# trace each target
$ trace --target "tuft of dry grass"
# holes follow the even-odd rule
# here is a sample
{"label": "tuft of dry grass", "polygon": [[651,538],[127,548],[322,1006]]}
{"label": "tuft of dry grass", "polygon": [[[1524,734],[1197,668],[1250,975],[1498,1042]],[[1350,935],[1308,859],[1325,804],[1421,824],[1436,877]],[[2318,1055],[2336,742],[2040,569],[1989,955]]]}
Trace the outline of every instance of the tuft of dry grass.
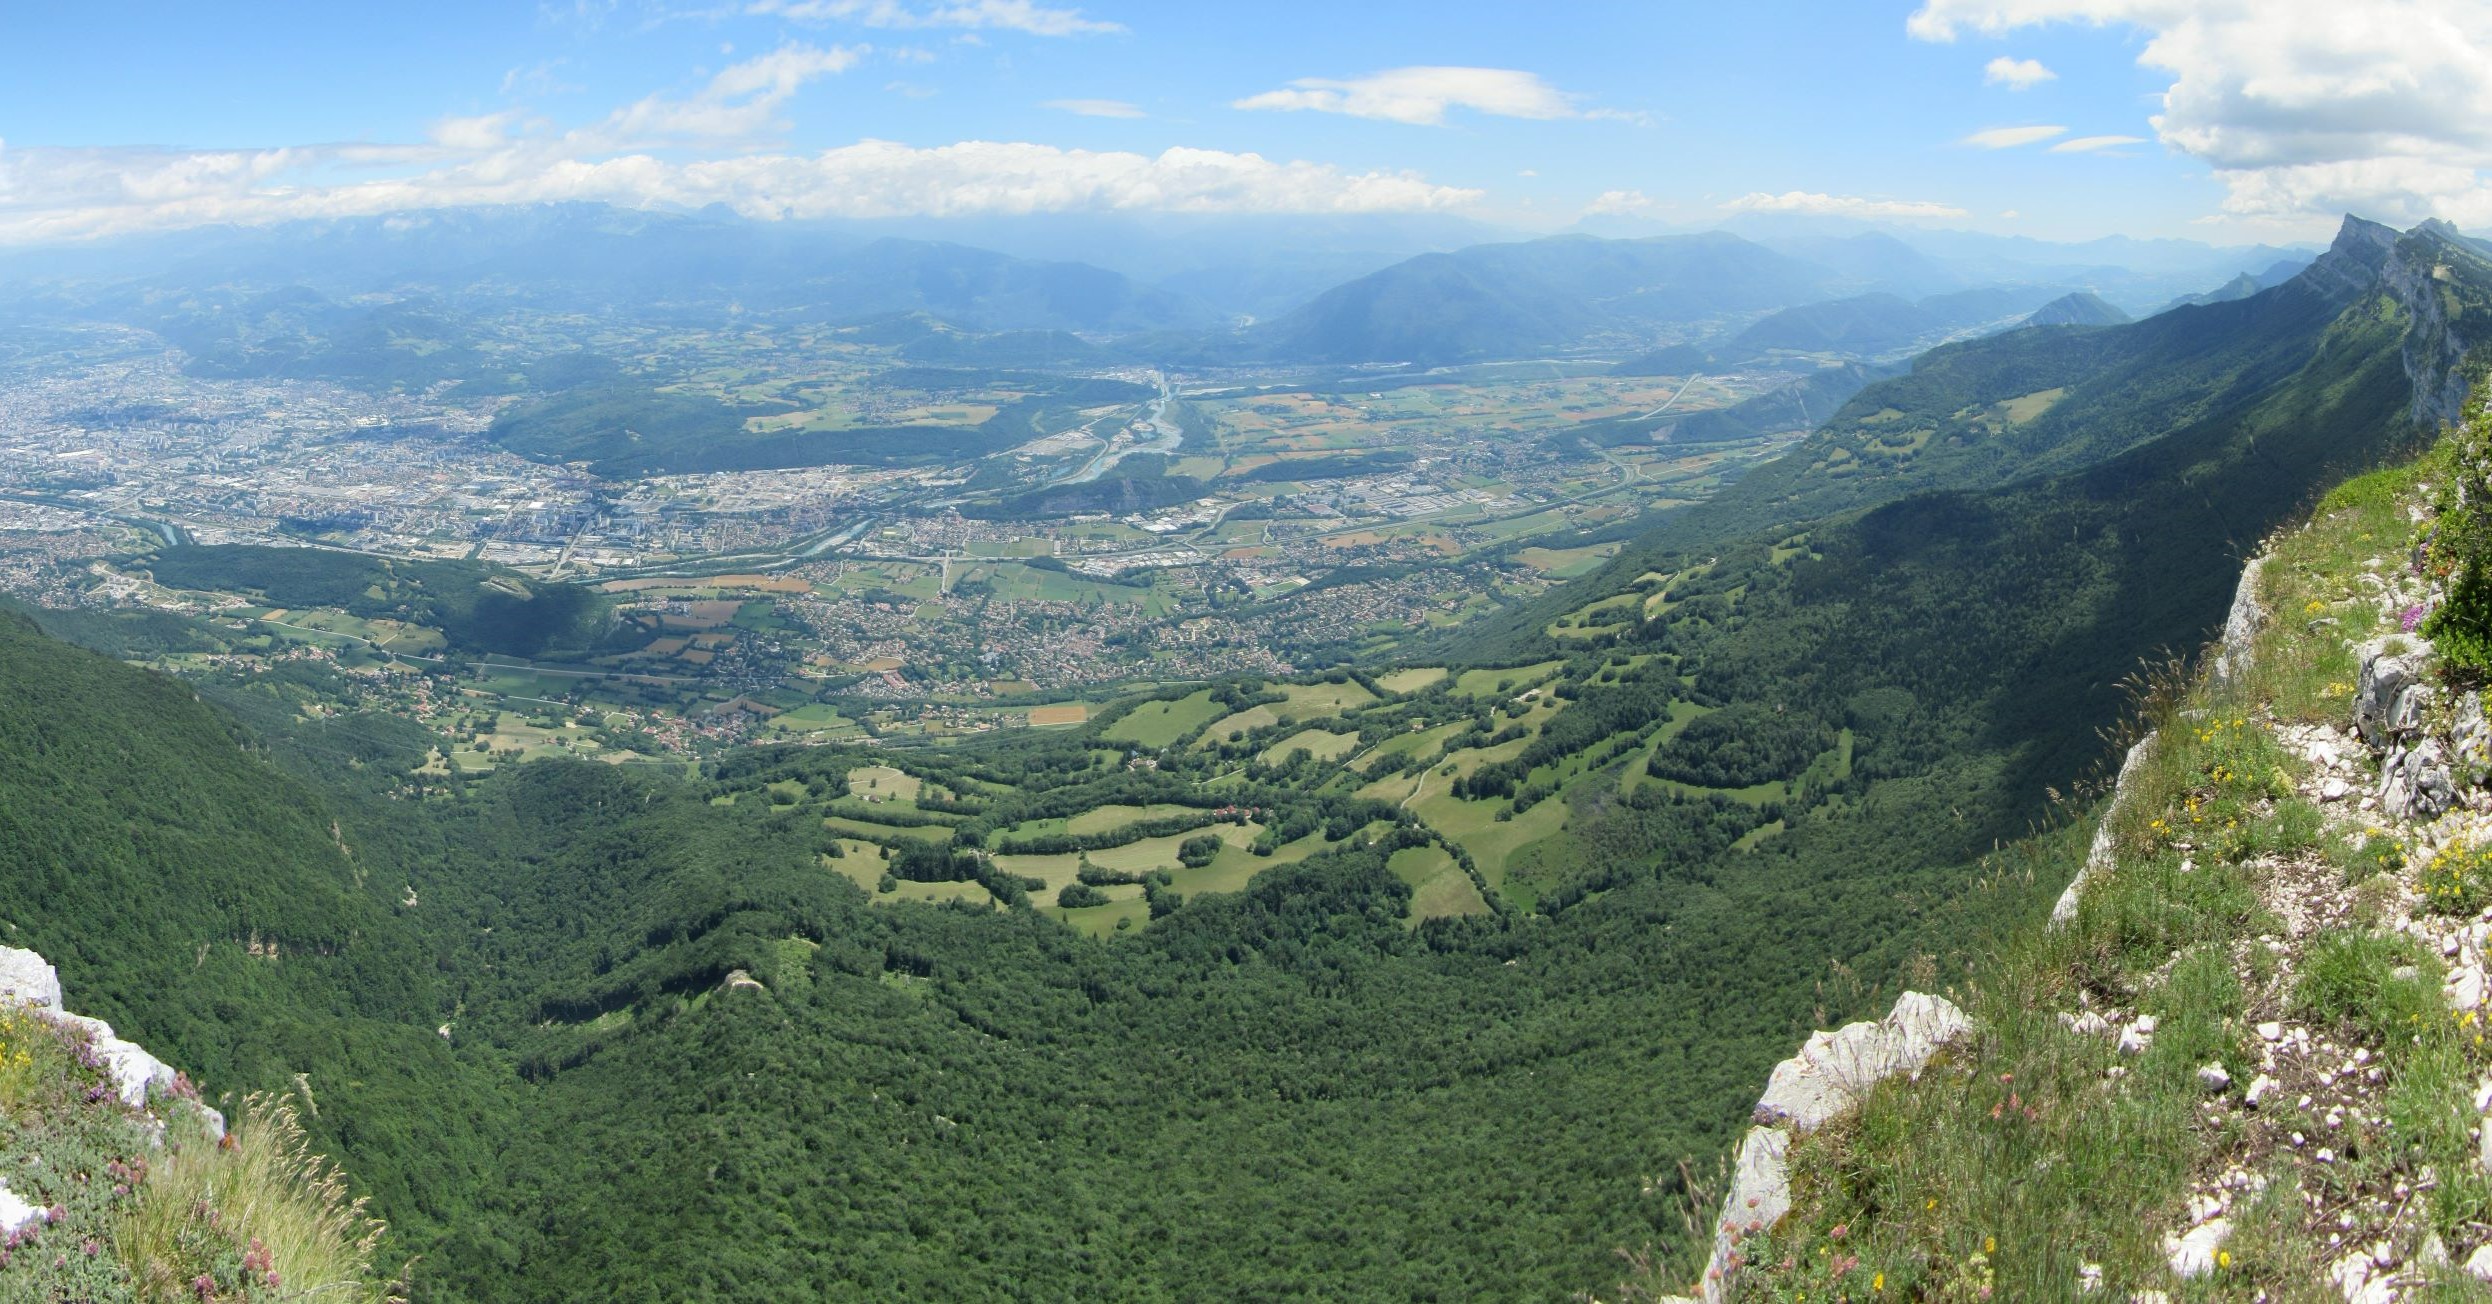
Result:
{"label": "tuft of dry grass", "polygon": [[374,1265],[386,1226],[366,1213],[364,1199],[349,1196],[342,1172],[324,1156],[313,1152],[293,1102],[282,1095],[252,1094],[224,1141],[195,1139],[173,1148],[142,1189],[142,1197],[116,1228],[114,1244],[141,1299],[155,1301],[245,1300],[403,1301],[404,1272],[384,1279]]}

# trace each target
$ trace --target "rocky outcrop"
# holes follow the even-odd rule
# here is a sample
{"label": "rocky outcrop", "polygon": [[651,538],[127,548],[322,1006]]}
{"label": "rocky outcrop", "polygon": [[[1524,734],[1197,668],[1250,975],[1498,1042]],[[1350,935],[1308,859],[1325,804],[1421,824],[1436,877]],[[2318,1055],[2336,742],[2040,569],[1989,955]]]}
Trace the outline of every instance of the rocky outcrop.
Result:
{"label": "rocky outcrop", "polygon": [[2086,861],[2055,903],[2049,919],[2049,928],[2063,928],[2075,918],[2084,889],[2089,882],[2112,869],[2115,849],[2114,827],[2132,789],[2132,779],[2155,743],[2156,734],[2150,731],[2128,749],[2115,782],[2112,797],[2098,823]]}
{"label": "rocky outcrop", "polygon": [[[39,954],[31,950],[0,947],[0,1002],[17,1005],[66,1030],[85,1044],[80,1051],[89,1067],[103,1071],[119,1101],[132,1110],[145,1111],[150,1107],[150,1093],[188,1093],[188,1085],[170,1066],[137,1045],[117,1036],[106,1021],[66,1011],[57,971]],[[60,1209],[34,1205],[0,1181],[0,1234],[12,1246],[42,1224],[59,1221]],[[201,1119],[211,1137],[223,1137],[224,1120],[217,1111],[198,1104]]]}
{"label": "rocky outcrop", "polygon": [[2244,566],[2219,644],[2213,672],[2218,682],[2228,681],[2242,674],[2250,665],[2253,639],[2266,623],[2268,615],[2256,594],[2267,556],[2263,553],[2250,559]]}
{"label": "rocky outcrop", "polygon": [[2460,704],[2457,737],[2447,744],[2424,728],[2436,691],[2426,677],[2430,656],[2428,645],[2410,650],[2407,640],[2394,638],[2370,641],[2359,648],[2360,666],[2353,706],[2353,721],[2359,737],[2379,754],[2381,770],[2376,797],[2380,810],[2400,821],[2432,820],[2450,809],[2458,801],[2458,784],[2452,752],[2482,751],[2485,741],[2480,699],[2469,693]]}
{"label": "rocky outcrop", "polygon": [[1955,1005],[1942,997],[1907,991],[1882,1021],[1853,1023],[1837,1031],[1814,1033],[1798,1054],[1776,1066],[1754,1112],[1755,1124],[1741,1143],[1718,1224],[1715,1246],[1700,1291],[1704,1304],[1718,1304],[1739,1264],[1738,1246],[1748,1236],[1771,1229],[1791,1208],[1787,1154],[1791,1142],[1859,1104],[1878,1083],[1896,1076],[1916,1077],[1943,1047],[1972,1030],[1971,1020]]}
{"label": "rocky outcrop", "polygon": [[30,1007],[37,1015],[84,1034],[123,1103],[136,1110],[145,1108],[150,1090],[173,1091],[181,1079],[174,1069],[139,1046],[117,1036],[108,1022],[66,1011],[56,970],[35,951],[0,947],[0,999]]}

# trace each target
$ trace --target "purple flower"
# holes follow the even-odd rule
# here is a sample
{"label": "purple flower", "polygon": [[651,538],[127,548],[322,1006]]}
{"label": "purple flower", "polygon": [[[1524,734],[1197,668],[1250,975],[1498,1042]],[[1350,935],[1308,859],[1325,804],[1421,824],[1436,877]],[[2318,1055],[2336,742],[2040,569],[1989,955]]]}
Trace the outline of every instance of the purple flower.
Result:
{"label": "purple flower", "polygon": [[2401,629],[2407,633],[2412,633],[2424,619],[2425,611],[2423,605],[2417,604],[2406,608],[2400,616]]}

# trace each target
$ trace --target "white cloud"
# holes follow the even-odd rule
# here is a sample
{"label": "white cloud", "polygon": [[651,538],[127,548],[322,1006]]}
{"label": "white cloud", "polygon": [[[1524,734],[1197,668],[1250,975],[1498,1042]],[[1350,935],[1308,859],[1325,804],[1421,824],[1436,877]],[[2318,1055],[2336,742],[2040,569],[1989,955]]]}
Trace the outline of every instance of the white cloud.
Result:
{"label": "white cloud", "polygon": [[2143,137],[2125,135],[2108,134],[2077,137],[2051,145],[2050,151],[2056,153],[2088,153],[2115,150],[2125,146],[2147,143]]}
{"label": "white cloud", "polygon": [[1984,70],[1984,84],[2005,85],[2010,89],[2020,91],[2057,78],[2057,74],[2037,60],[2028,58],[2019,60],[2001,56],[1989,61]]}
{"label": "white cloud", "polygon": [[[823,48],[797,43],[729,65],[688,91],[649,95],[578,126],[563,127],[523,109],[442,118],[418,141],[203,150],[0,147],[0,244],[72,240],[210,224],[252,224],[470,206],[575,201],[685,210],[719,204],[754,218],[943,216],[1063,211],[1321,213],[1454,210],[1479,202],[1482,191],[1439,184],[1406,170],[1353,170],[1318,161],[1273,159],[1249,152],[1177,147],[1154,154],[1069,149],[1038,143],[975,140],[925,147],[872,139],[816,152],[795,152],[771,142],[790,125],[781,117],[807,83],[855,68],[871,53],[865,46]],[[1141,113],[1120,101],[1068,100],[1057,104],[1075,112]]]}
{"label": "white cloud", "polygon": [[1121,24],[1087,18],[1079,9],[1036,4],[1031,0],[959,0],[930,4],[912,4],[894,0],[754,0],[745,11],[757,15],[773,15],[796,21],[847,21],[870,27],[906,29],[940,27],[1013,30],[1040,36],[1067,36],[1125,32]]}
{"label": "white cloud", "polygon": [[1792,191],[1777,195],[1757,191],[1720,205],[1727,211],[1797,214],[1878,219],[1887,218],[1918,219],[1958,218],[1967,215],[1963,208],[1935,202],[1875,199],[1810,192]]}
{"label": "white cloud", "polygon": [[2352,5],[2328,0],[1925,0],[1906,23],[1913,37],[1947,42],[1967,33],[1996,36],[2055,22],[2128,26],[2146,36],[2138,63],[2172,78],[2150,125],[2163,145],[2207,163],[2227,187],[2224,212],[2238,218],[2303,222],[2353,209],[2400,223],[2435,215],[2464,222],[2492,209],[2492,7],[2483,0],[2374,0]]}
{"label": "white cloud", "polygon": [[1605,215],[1629,215],[1647,212],[1656,207],[1656,202],[1639,190],[1627,189],[1614,189],[1601,193],[1585,209],[1586,216]]}
{"label": "white cloud", "polygon": [[[636,152],[597,156],[573,152],[576,134],[536,136],[445,161],[443,146],[323,146],[245,151],[180,152],[145,149],[10,149],[0,156],[0,243],[66,240],[215,223],[249,224],[473,205],[573,201],[688,209],[717,203],[759,219],[1100,211],[1338,213],[1459,209],[1480,200],[1480,191],[1439,185],[1409,172],[1353,172],[1323,163],[1273,160],[1251,153],[1173,147],[1156,155],[1070,150],[1042,144],[978,141],[928,148],[870,139],[813,154],[750,153],[677,161]],[[320,184],[343,170],[401,167],[414,162],[413,173]]]}
{"label": "white cloud", "polygon": [[1449,109],[1462,108],[1494,116],[1541,120],[1583,117],[1572,97],[1547,84],[1536,74],[1518,70],[1471,67],[1422,66],[1391,69],[1352,79],[1300,78],[1285,87],[1233,101],[1232,107],[1245,110],[1313,111],[1417,125],[1441,125]]}
{"label": "white cloud", "polygon": [[1137,119],[1147,117],[1146,112],[1138,106],[1127,102],[1110,99],[1075,98],[1044,101],[1042,106],[1082,116],[1125,119]]}
{"label": "white cloud", "polygon": [[1994,150],[2018,147],[2035,143],[2063,134],[2066,130],[2065,126],[2037,125],[1994,128],[1976,132],[1964,138],[1961,143],[1981,149]]}
{"label": "white cloud", "polygon": [[433,142],[447,150],[460,151],[476,151],[493,149],[507,142],[513,127],[519,123],[521,116],[516,110],[484,115],[445,118],[436,123],[428,134]]}
{"label": "white cloud", "polygon": [[721,70],[697,94],[681,100],[652,95],[616,111],[598,126],[574,134],[574,147],[583,151],[610,150],[692,140],[726,141],[748,138],[783,127],[778,110],[808,81],[846,71],[871,51],[869,46],[819,48],[798,42]]}
{"label": "white cloud", "polygon": [[500,85],[501,93],[506,96],[518,95],[536,98],[580,91],[582,87],[564,82],[557,76],[557,72],[568,60],[555,58],[530,65],[515,66],[505,72]]}

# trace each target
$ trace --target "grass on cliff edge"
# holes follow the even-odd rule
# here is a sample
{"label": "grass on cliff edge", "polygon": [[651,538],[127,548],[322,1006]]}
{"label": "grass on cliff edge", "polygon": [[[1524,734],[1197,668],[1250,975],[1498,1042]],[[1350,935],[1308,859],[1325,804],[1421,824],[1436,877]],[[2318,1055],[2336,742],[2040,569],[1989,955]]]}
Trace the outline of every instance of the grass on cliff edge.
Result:
{"label": "grass on cliff edge", "polygon": [[[2198,1065],[2250,1063],[2245,998],[2232,956],[2273,963],[2253,939],[2279,926],[2260,906],[2254,858],[2313,849],[2318,814],[2290,792],[2300,767],[2257,722],[2342,721],[2357,671],[2353,645],[2381,631],[2358,577],[2367,558],[2401,557],[2413,531],[2404,512],[2432,459],[2345,483],[2320,504],[2306,528],[2277,539],[2259,586],[2270,617],[2247,673],[2225,686],[2167,669],[2140,678],[2139,724],[2158,736],[2114,821],[2118,869],[2091,883],[2072,926],[2056,932],[2035,924],[1998,941],[1947,990],[1976,1019],[1978,1035],[1912,1083],[1889,1082],[1858,1110],[1792,1147],[1794,1210],[1773,1235],[1750,1240],[1739,1300],[2078,1299],[2081,1265],[2100,1265],[2107,1299],[2155,1288],[2179,1298],[2324,1298],[2326,1248],[2302,1236],[2296,1184],[2285,1174],[2236,1208],[2227,1264],[2212,1277],[2178,1283],[2166,1266],[2164,1234],[2186,1225],[2191,1176],[2240,1142],[2238,1114],[2203,1115]],[[2440,1008],[2437,958],[2351,930],[2313,941],[2311,969],[2295,989],[2299,1015],[2382,1045],[2391,1070],[2388,1115],[2400,1145],[2366,1161],[2441,1174],[2428,1218],[2445,1237],[2492,1210],[2492,1192],[2476,1172],[2464,1103],[2484,1053],[2444,1018],[2421,1017],[2407,1039],[2377,1033],[2380,1019]],[[1995,854],[1978,895],[2066,882],[2086,860],[2092,821],[2079,821]],[[2087,1005],[2158,1015],[2155,1041],[2116,1078],[2113,1039],[2068,1031],[2058,1015]],[[1693,1292],[1681,1263],[1621,1284],[1629,1298]],[[2375,868],[2356,855],[2339,857],[2353,875]],[[2194,844],[2190,871],[2172,841]]]}
{"label": "grass on cliff edge", "polygon": [[33,1222],[0,1242],[0,1300],[80,1300],[94,1304],[265,1304],[308,1299],[373,1304],[397,1298],[394,1283],[376,1278],[372,1266],[381,1228],[346,1197],[337,1171],[311,1153],[289,1107],[256,1097],[221,1143],[208,1130],[206,1117],[187,1087],[151,1098],[150,1114],[125,1107],[85,1033],[14,1006],[0,1009],[0,1168],[10,1193],[40,1211]]}
{"label": "grass on cliff edge", "polygon": [[374,1264],[385,1226],[364,1213],[364,1200],[348,1197],[344,1175],[324,1157],[313,1153],[292,1102],[282,1097],[253,1095],[222,1144],[198,1140],[167,1148],[115,1227],[114,1242],[141,1300],[283,1300],[398,1301],[397,1284],[376,1274]]}

